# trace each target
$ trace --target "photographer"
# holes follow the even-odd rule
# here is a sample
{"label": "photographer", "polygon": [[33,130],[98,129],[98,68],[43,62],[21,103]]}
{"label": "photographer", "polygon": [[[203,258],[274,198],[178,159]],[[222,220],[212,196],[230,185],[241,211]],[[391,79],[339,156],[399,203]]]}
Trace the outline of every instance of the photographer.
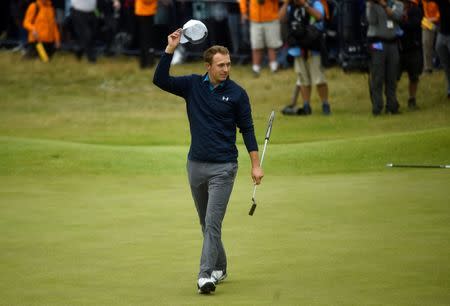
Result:
{"label": "photographer", "polygon": [[[294,57],[294,69],[298,76],[296,85],[292,99],[291,104],[284,108],[282,112],[284,114],[310,115],[312,111],[310,103],[312,84],[316,85],[319,96],[322,102],[322,112],[325,116],[331,114],[330,106],[328,102],[328,87],[324,72],[325,70],[322,64],[321,52],[324,42],[324,25],[325,7],[321,0],[313,0],[309,3],[305,0],[296,0],[290,1],[286,0],[281,8],[279,13],[280,19],[287,20],[288,26],[288,34],[289,54]],[[303,101],[303,108],[296,109],[297,99],[300,91]]]}
{"label": "photographer", "polygon": [[398,1],[384,0],[366,1],[366,15],[368,23],[368,29],[367,34],[371,59],[370,68],[370,91],[372,103],[372,112],[374,116],[380,115],[384,105],[382,96],[383,88],[383,83],[385,84],[386,104],[386,113],[399,114],[399,106],[396,95],[397,78],[399,66],[398,36],[400,31],[398,24],[403,15],[403,4]]}

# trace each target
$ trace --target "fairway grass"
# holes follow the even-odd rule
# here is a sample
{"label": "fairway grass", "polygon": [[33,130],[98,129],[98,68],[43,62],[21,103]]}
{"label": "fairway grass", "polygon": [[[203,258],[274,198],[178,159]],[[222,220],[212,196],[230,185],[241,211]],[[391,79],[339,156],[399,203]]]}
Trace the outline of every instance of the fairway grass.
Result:
{"label": "fairway grass", "polygon": [[[449,156],[450,140],[450,128],[437,129],[380,136],[348,138],[343,140],[319,141],[295,144],[270,144],[268,154],[269,158],[263,167],[272,175],[299,175],[323,173],[340,173],[381,171],[387,163],[428,165],[445,163]],[[145,174],[152,175],[184,175],[188,146],[133,146],[95,145],[49,140],[42,140],[6,137],[0,137],[0,173],[11,175],[26,175],[53,174],[61,175],[86,174],[100,174],[109,173],[119,175]],[[250,165],[244,146],[240,146],[239,163],[246,168]],[[272,137],[276,137],[275,131]]]}
{"label": "fairway grass", "polygon": [[[190,139],[184,103],[181,99],[163,92],[151,84],[152,70],[140,71],[135,59],[122,57],[111,59],[100,58],[96,65],[89,65],[66,54],[57,54],[49,66],[36,61],[21,61],[17,54],[0,52],[0,92],[0,300],[0,305],[177,305],[356,305],[450,305],[450,169],[386,168],[387,163],[422,164],[450,164],[450,104],[444,95],[444,74],[440,72],[422,77],[418,95],[419,111],[406,111],[407,85],[405,76],[400,82],[398,92],[403,114],[398,116],[383,115],[375,119],[370,113],[366,74],[345,74],[335,68],[327,70],[333,116],[322,117],[317,94],[313,94],[313,115],[306,118],[282,116],[278,111],[288,103],[295,81],[293,70],[283,70],[273,76],[264,70],[260,79],[253,78],[249,66],[234,66],[232,77],[246,88],[251,100],[257,140],[262,145],[269,113],[273,109],[277,112],[264,163],[265,177],[256,194],[257,208],[253,217],[248,216],[253,188],[248,155],[238,133],[239,170],[223,227],[223,238],[228,257],[228,277],[211,296],[197,295],[196,284],[201,247],[201,231],[186,177],[186,160]],[[172,68],[174,74],[204,73],[201,63],[188,63]]]}
{"label": "fairway grass", "polygon": [[142,147],[81,144],[56,141],[1,137],[0,169],[1,218],[0,290],[6,305],[60,305],[116,305],[446,305],[450,300],[450,267],[447,262],[450,255],[450,218],[449,171],[444,169],[392,169],[384,167],[387,152],[394,161],[417,162],[427,148],[435,147],[434,152],[424,161],[435,164],[446,158],[448,144],[448,128],[417,133],[300,144],[270,145],[265,169],[268,174],[257,193],[258,207],[253,217],[248,216],[252,188],[249,176],[248,157],[241,155],[241,166],[225,222],[223,234],[229,257],[229,277],[217,290],[214,297],[196,296],[195,284],[201,236],[184,169],[187,146]]}

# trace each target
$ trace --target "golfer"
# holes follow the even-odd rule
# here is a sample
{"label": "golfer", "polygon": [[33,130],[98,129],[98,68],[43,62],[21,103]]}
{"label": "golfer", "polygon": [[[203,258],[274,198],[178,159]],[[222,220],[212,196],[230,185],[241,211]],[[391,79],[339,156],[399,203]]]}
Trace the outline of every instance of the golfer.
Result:
{"label": "golfer", "polygon": [[192,194],[200,221],[203,234],[203,243],[197,284],[199,293],[205,294],[215,291],[216,284],[223,280],[227,275],[227,262],[225,250],[221,238],[221,230],[222,224],[238,167],[237,161],[238,153],[236,146],[236,126],[243,135],[244,142],[249,153],[252,168],[251,175],[255,184],[260,184],[264,174],[261,168],[248,95],[244,89],[229,79],[231,63],[228,49],[222,46],[212,46],[203,53],[207,72],[203,75],[191,75],[175,77],[169,75],[170,64],[175,50],[180,42],[183,30],[179,29],[168,36],[168,44],[155,71],[153,83],[162,89],[185,99],[190,127],[191,139],[191,146],[188,154],[187,171]]}

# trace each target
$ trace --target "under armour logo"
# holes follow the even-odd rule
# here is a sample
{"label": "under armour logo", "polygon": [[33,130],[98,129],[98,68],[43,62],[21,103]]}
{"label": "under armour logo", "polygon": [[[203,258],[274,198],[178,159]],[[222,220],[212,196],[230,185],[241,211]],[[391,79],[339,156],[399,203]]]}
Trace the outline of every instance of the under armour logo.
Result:
{"label": "under armour logo", "polygon": [[224,101],[228,101],[229,99],[229,97],[222,96],[222,100]]}

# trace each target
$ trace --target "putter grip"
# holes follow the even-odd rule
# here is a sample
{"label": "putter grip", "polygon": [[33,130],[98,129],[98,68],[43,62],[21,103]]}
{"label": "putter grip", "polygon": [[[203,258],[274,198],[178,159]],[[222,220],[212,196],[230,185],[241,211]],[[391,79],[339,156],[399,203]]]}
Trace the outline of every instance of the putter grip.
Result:
{"label": "putter grip", "polygon": [[256,208],[256,204],[254,204],[256,203],[252,204],[250,211],[249,210],[249,215],[252,216]]}

